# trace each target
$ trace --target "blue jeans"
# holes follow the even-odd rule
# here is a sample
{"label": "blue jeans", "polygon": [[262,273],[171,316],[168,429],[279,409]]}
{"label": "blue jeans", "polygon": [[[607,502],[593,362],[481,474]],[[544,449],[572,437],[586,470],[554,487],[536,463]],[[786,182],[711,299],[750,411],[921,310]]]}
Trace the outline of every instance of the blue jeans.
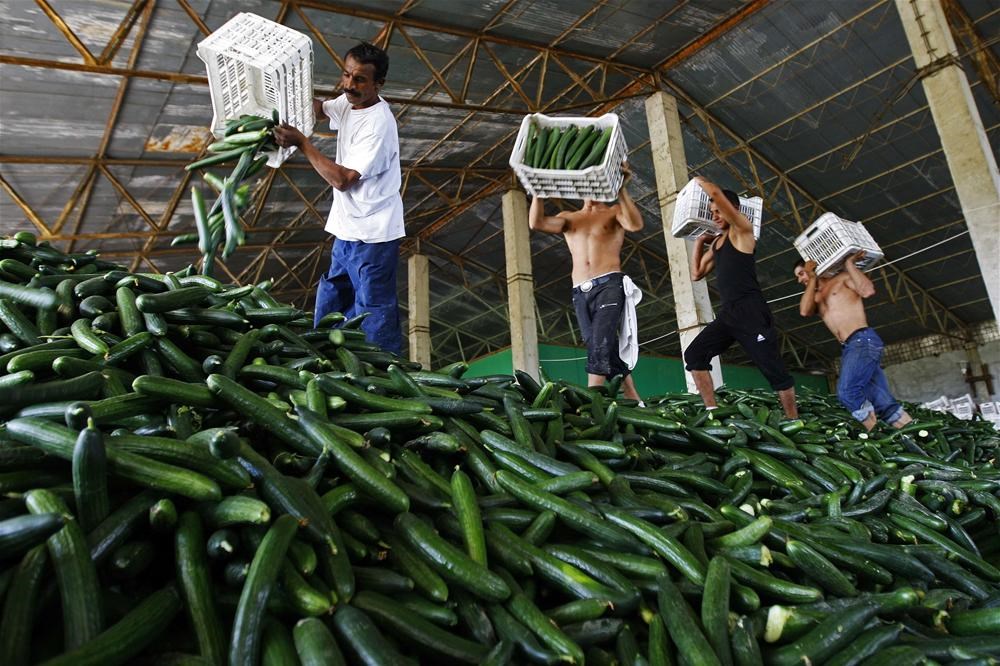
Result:
{"label": "blue jeans", "polygon": [[843,345],[841,371],[837,386],[837,393],[840,401],[856,420],[863,421],[873,412],[884,421],[890,424],[900,419],[904,410],[891,394],[886,377],[880,366],[883,349],[883,341],[873,329],[869,327],[857,330],[850,335]]}
{"label": "blue jeans", "polygon": [[359,241],[344,241],[336,239],[332,247],[330,269],[318,282],[314,319],[314,325],[326,314],[337,310],[349,318],[365,312],[370,313],[364,320],[361,325],[369,341],[377,343],[383,350],[399,354],[402,348],[402,342],[396,286],[397,269],[401,239],[378,243],[367,243]]}

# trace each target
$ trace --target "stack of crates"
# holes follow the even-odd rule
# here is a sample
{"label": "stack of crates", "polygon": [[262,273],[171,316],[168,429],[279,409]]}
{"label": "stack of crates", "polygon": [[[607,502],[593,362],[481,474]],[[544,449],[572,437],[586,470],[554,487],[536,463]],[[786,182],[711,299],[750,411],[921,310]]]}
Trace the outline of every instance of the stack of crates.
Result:
{"label": "stack of crates", "polygon": [[[627,156],[627,149],[617,114],[609,114],[594,118],[588,117],[550,116],[537,113],[525,116],[515,141],[509,163],[525,189],[532,197],[551,197],[575,199],[589,199],[608,202],[617,200],[623,177],[621,167]],[[582,128],[592,126],[598,131],[611,127],[610,139],[601,163],[582,169],[571,170],[538,168],[525,165],[525,157],[532,122],[541,130],[574,126]]]}
{"label": "stack of crates", "polygon": [[[206,63],[213,109],[212,133],[219,139],[224,135],[226,121],[244,114],[271,117],[273,110],[277,110],[281,121],[290,124],[308,136],[312,134],[315,118],[313,110],[313,53],[311,39],[300,32],[250,13],[239,13],[197,45],[197,56]],[[268,167],[277,168],[294,152],[295,148],[279,148],[268,155]]]}
{"label": "stack of crates", "polygon": [[804,259],[815,261],[817,265],[816,274],[821,277],[831,277],[841,271],[846,260],[861,251],[865,251],[865,257],[855,264],[862,270],[875,265],[884,256],[880,248],[863,224],[844,220],[832,213],[824,213],[793,241],[795,248]]}
{"label": "stack of crates", "polygon": [[[692,179],[679,191],[675,204],[671,233],[676,238],[694,239],[705,234],[718,235],[718,228],[712,219],[710,198],[696,180]],[[752,223],[755,240],[760,238],[762,215],[762,199],[758,197],[740,198],[740,211]]]}

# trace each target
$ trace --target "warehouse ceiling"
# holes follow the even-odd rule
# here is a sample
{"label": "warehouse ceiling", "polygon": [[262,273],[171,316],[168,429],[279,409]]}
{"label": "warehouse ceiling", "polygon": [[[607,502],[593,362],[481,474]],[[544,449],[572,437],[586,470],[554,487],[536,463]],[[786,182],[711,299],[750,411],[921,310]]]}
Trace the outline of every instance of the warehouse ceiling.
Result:
{"label": "warehouse ceiling", "polygon": [[[300,0],[0,0],[0,234],[31,228],[65,250],[93,249],[138,271],[176,271],[197,259],[195,248],[171,248],[171,239],[194,229],[184,165],[199,156],[210,139],[211,107],[204,64],[196,56],[197,43],[241,10],[251,12],[301,31],[313,39],[316,94],[331,96],[339,79],[341,54],[362,38],[387,47],[392,62],[383,94],[393,105],[399,124],[408,235],[400,265],[399,300],[406,305],[406,258],[417,251],[430,257],[433,365],[480,356],[510,345],[500,195],[518,185],[506,163],[521,119],[527,113],[594,116],[613,111],[621,118],[635,176],[629,188],[646,218],[644,231],[629,236],[623,254],[624,268],[646,293],[638,314],[643,352],[677,356],[680,352],[644,106],[648,95],[661,89],[679,100],[688,170],[764,202],[764,230],[757,250],[760,281],[776,315],[786,358],[795,368],[826,369],[840,348],[818,320],[797,316],[798,287],[791,278],[794,236],[826,210],[865,224],[891,263],[872,273],[878,292],[868,303],[869,320],[889,343],[933,333],[962,336],[973,325],[993,318],[963,214],[893,0],[660,0],[368,0],[360,3]],[[279,297],[309,308],[314,281],[328,265],[329,236],[322,229],[331,191],[300,156],[260,178],[245,222],[249,241],[221,267],[226,278],[241,281],[272,279]],[[991,0],[943,0],[983,124],[995,151],[1000,143],[1000,5]],[[532,235],[540,343],[573,345],[578,342],[569,296],[570,257],[561,237]],[[336,137],[317,126],[316,142],[332,156]],[[549,212],[580,202],[551,200]],[[726,361],[745,361],[736,351]]]}

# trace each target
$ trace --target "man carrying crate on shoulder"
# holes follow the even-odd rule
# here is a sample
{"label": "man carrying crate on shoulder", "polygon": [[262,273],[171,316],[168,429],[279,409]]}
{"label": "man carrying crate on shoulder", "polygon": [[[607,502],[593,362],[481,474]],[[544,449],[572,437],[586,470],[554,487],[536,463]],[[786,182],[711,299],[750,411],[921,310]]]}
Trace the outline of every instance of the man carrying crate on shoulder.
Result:
{"label": "man carrying crate on shoulder", "polygon": [[793,380],[782,361],[771,311],[764,298],[757,279],[754,254],[756,245],[752,224],[740,210],[739,196],[732,191],[723,189],[701,177],[694,178],[712,200],[711,211],[713,220],[720,231],[720,235],[703,234],[696,239],[691,259],[691,276],[694,281],[701,280],[715,269],[717,277],[716,286],[722,299],[717,318],[706,326],[684,351],[684,359],[707,409],[717,407],[711,373],[710,360],[738,342],[777,393],[786,417],[792,419],[798,416]]}
{"label": "man carrying crate on shoulder", "polygon": [[831,278],[819,278],[816,274],[816,261],[801,259],[795,264],[794,273],[797,281],[806,287],[800,301],[800,315],[806,317],[818,314],[843,347],[841,369],[837,390],[839,400],[868,431],[873,430],[879,417],[899,429],[913,420],[892,395],[880,364],[884,344],[876,332],[868,326],[863,301],[875,293],[874,284],[855,264],[866,256],[863,250],[844,261],[844,270]]}
{"label": "man carrying crate on shoulder", "polygon": [[361,326],[369,339],[388,352],[401,353],[402,343],[396,287],[396,276],[401,240],[405,235],[401,194],[401,173],[397,125],[387,102],[378,95],[388,71],[388,56],[381,48],[363,42],[347,51],[341,82],[343,94],[330,100],[313,99],[316,119],[329,118],[331,130],[338,131],[336,160],[326,157],[298,130],[284,123],[274,130],[276,141],[282,147],[296,146],[320,175],[333,187],[333,202],[325,229],[335,236],[329,271],[319,280],[314,317],[317,324],[324,315],[337,310],[348,317],[369,312]]}
{"label": "man carrying crate on shoulder", "polygon": [[[572,260],[573,302],[582,336],[587,348],[588,386],[598,386],[618,375],[623,375],[622,388],[624,397],[640,401],[631,373],[637,354],[637,338],[635,334],[634,306],[641,297],[641,292],[621,270],[620,254],[626,232],[640,231],[643,226],[642,215],[625,188],[632,174],[625,163],[622,168],[624,176],[617,202],[610,205],[586,198],[580,211],[563,211],[554,216],[545,216],[544,200],[538,196],[533,199],[529,211],[529,225],[532,230],[563,235],[569,248]],[[620,332],[623,319],[632,326],[632,349],[626,352],[627,360],[622,360]]]}

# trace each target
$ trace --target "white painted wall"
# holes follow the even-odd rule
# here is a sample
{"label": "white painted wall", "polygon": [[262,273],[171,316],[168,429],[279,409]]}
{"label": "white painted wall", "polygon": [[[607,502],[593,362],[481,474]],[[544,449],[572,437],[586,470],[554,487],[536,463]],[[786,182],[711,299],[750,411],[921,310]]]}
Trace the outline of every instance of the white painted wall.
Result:
{"label": "white painted wall", "polygon": [[[894,396],[898,399],[916,402],[928,402],[944,396],[951,398],[959,397],[968,393],[974,395],[962,372],[968,359],[964,350],[949,351],[915,360],[888,366],[884,369]],[[991,341],[979,347],[979,353],[983,361],[988,367],[993,379],[994,394],[991,400],[1000,400],[1000,341]]]}

